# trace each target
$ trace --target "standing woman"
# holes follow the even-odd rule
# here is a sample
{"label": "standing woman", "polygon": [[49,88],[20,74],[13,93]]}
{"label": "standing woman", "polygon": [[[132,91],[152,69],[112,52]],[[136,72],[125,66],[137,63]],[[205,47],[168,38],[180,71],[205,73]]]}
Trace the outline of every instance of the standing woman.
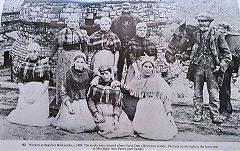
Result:
{"label": "standing woman", "polygon": [[98,131],[99,134],[107,138],[112,138],[129,136],[133,135],[132,125],[126,114],[122,109],[122,94],[119,85],[121,84],[117,81],[114,81],[112,75],[112,69],[107,65],[103,65],[99,67],[100,76],[99,81],[97,85],[95,86],[91,86],[89,90],[88,97],[88,102],[89,108],[93,114],[94,118]]}
{"label": "standing woman", "polygon": [[61,89],[61,96],[63,101],[62,102],[61,107],[55,119],[52,124],[52,125],[61,129],[66,130],[72,132],[83,132],[90,131],[94,130],[96,126],[91,113],[89,109],[88,110],[87,100],[86,102],[87,91],[90,85],[90,83],[93,77],[93,73],[91,70],[87,69],[86,58],[85,54],[80,52],[79,52],[75,54],[73,61],[73,66],[69,68],[69,69],[66,73],[66,79],[63,81]]}
{"label": "standing woman", "polygon": [[141,75],[140,70],[141,72],[141,67],[139,64],[141,60],[141,57],[146,55],[151,56],[153,56],[156,60],[157,56],[157,50],[154,44],[147,39],[146,37],[147,31],[147,27],[146,23],[142,22],[141,22],[136,25],[136,34],[129,42],[129,47],[128,52],[130,60],[130,65],[128,69],[128,71],[125,82],[126,84],[133,79],[134,75],[135,77],[139,77]]}
{"label": "standing woman", "polygon": [[117,70],[117,65],[119,57],[119,51],[121,44],[119,39],[117,35],[113,33],[110,29],[111,25],[111,19],[107,17],[102,17],[100,23],[100,30],[94,33],[90,36],[90,42],[91,42],[90,46],[90,50],[93,55],[93,57],[91,63],[91,67],[93,70],[93,71],[97,72],[100,66],[103,65],[108,65],[113,69],[116,74]]}
{"label": "standing woman", "polygon": [[177,133],[177,128],[172,115],[171,101],[175,96],[172,91],[170,87],[162,77],[154,72],[154,67],[155,61],[151,57],[145,56],[142,60],[140,64],[142,68],[140,72],[141,72],[141,78],[139,79],[135,78],[127,84],[125,88],[129,91],[132,96],[138,98],[138,101],[136,109],[136,113],[132,123],[135,132],[142,137],[150,139],[163,140],[169,140],[173,138]]}
{"label": "standing woman", "polygon": [[75,52],[80,51],[86,53],[87,53],[88,49],[88,48],[87,44],[89,39],[85,30],[80,30],[79,21],[79,16],[76,14],[72,14],[68,17],[67,22],[67,27],[59,31],[56,35],[54,40],[54,44],[49,56],[45,59],[46,63],[49,59],[53,58],[54,54],[57,52],[60,47],[62,47],[62,51],[58,57],[57,67],[56,72],[56,101],[59,105],[60,104],[62,100],[61,101],[60,92],[62,83],[61,83],[64,78],[66,72],[70,67]]}
{"label": "standing woman", "polygon": [[[157,50],[154,44],[146,38],[147,31],[147,27],[146,23],[142,22],[141,22],[136,25],[136,35],[130,40],[128,44],[129,48],[128,49],[128,53],[130,60],[130,65],[128,69],[125,81],[125,84],[128,84],[134,77],[139,78],[141,75],[141,66],[140,64],[143,56],[147,55],[153,57],[155,60],[157,57]],[[134,117],[136,109],[137,102],[138,100],[132,97],[127,93],[124,93],[123,104],[123,109],[127,114],[130,120],[132,120]]]}
{"label": "standing woman", "polygon": [[49,99],[48,88],[50,76],[50,66],[47,64],[41,64],[40,56],[39,51],[40,53],[40,48],[39,44],[35,43],[30,43],[27,48],[28,54],[26,61],[19,65],[18,70],[18,74],[19,82],[18,84],[20,92],[16,109],[11,112],[6,118],[9,122],[19,124],[31,126],[45,126],[50,125],[50,119],[48,119],[49,113]]}

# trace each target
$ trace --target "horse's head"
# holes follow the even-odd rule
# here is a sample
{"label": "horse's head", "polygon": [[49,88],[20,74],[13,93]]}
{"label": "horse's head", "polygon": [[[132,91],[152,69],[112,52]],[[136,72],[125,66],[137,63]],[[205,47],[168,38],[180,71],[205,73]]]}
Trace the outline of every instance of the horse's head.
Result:
{"label": "horse's head", "polygon": [[192,43],[192,37],[193,33],[197,28],[196,26],[188,25],[187,26],[186,22],[179,26],[173,34],[168,45],[168,50],[165,55],[167,61],[171,63],[173,63],[175,60],[176,59],[175,56],[178,52],[178,54],[182,54],[185,53],[190,47],[191,49]]}

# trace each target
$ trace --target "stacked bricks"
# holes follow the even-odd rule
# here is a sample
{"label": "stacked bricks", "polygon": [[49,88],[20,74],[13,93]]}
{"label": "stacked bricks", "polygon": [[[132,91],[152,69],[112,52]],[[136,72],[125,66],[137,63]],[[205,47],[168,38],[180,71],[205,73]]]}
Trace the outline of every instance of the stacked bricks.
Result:
{"label": "stacked bricks", "polygon": [[[117,2],[111,1],[110,2],[100,3],[90,3],[86,4],[80,3],[58,3],[44,2],[46,3],[25,2],[22,7],[20,12],[17,16],[20,22],[19,26],[21,26],[16,29],[22,30],[22,28],[31,27],[24,32],[33,31],[38,31],[44,42],[40,41],[39,43],[44,51],[42,56],[44,57],[50,49],[52,45],[53,38],[52,34],[55,33],[62,28],[66,26],[66,21],[67,17],[73,13],[77,13],[80,20],[80,24],[84,24],[85,19],[91,19],[95,20],[99,19],[104,13],[108,13],[111,19],[113,19],[121,15],[122,10],[121,5],[124,2],[116,1]],[[154,42],[158,50],[157,73],[165,72],[166,68],[164,58],[164,54],[166,43],[172,33],[170,30],[171,23],[175,22],[176,18],[176,6],[174,2],[168,1],[138,1],[132,2],[132,14],[141,18],[145,22],[146,22],[149,28],[149,36]],[[53,65],[54,69],[56,65],[56,59],[54,59]],[[46,43],[45,46],[40,43]],[[106,12],[106,8],[110,8]],[[20,39],[19,43],[23,42]],[[54,57],[57,58],[58,54]],[[40,26],[41,30],[38,30]],[[50,34],[49,31],[52,31]],[[7,21],[8,17],[5,21]]]}

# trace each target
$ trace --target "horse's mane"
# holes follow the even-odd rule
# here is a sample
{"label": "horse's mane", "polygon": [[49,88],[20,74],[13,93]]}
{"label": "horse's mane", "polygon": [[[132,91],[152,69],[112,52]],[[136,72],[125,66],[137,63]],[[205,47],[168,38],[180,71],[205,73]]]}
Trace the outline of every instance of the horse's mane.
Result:
{"label": "horse's mane", "polygon": [[187,32],[194,32],[199,29],[199,26],[196,26],[188,24],[187,23],[186,28]]}

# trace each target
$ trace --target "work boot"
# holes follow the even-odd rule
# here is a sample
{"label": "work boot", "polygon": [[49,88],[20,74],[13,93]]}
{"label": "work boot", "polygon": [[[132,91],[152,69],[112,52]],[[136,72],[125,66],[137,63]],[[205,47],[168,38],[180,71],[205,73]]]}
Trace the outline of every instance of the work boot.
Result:
{"label": "work boot", "polygon": [[212,123],[216,124],[220,124],[223,123],[223,119],[219,116],[215,117],[212,118]]}
{"label": "work boot", "polygon": [[198,122],[202,120],[202,115],[200,114],[195,114],[195,115],[193,119],[194,122]]}
{"label": "work boot", "polygon": [[231,115],[231,114],[226,111],[225,111],[221,114],[223,121],[224,121],[229,119]]}
{"label": "work boot", "polygon": [[202,120],[203,118],[203,107],[202,104],[200,108],[195,110],[195,114],[193,120],[194,122],[198,122]]}

